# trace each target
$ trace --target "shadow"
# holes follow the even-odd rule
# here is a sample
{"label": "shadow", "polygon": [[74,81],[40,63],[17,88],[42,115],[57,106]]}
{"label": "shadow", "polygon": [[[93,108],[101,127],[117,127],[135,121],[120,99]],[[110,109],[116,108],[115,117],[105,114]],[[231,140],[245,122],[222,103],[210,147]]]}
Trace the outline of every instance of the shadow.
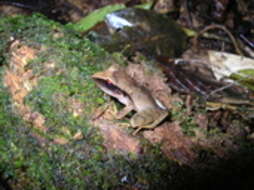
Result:
{"label": "shadow", "polygon": [[175,168],[173,172],[170,173],[170,176],[165,174],[164,184],[152,183],[150,189],[155,189],[190,190],[190,189],[197,190],[215,190],[224,188],[231,189],[245,190],[249,190],[254,188],[254,152],[252,146],[248,151],[242,150],[236,153],[232,153],[227,159],[217,159],[216,161],[212,158],[209,162],[207,158],[201,166],[193,168],[183,166]]}
{"label": "shadow", "polygon": [[12,189],[9,185],[6,179],[3,179],[5,178],[1,175],[3,174],[0,174],[0,190],[12,190]]}

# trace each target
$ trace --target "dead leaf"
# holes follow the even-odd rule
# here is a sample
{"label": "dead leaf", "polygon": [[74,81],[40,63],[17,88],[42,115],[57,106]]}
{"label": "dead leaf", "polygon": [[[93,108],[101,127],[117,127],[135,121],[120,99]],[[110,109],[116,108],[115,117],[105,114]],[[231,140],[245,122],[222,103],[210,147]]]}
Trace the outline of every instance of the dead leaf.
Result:
{"label": "dead leaf", "polygon": [[254,59],[251,59],[246,57],[228,53],[215,51],[210,50],[209,52],[208,50],[209,60],[209,64],[217,80],[228,77],[234,73],[237,73],[242,70],[252,69],[253,71],[254,67]]}

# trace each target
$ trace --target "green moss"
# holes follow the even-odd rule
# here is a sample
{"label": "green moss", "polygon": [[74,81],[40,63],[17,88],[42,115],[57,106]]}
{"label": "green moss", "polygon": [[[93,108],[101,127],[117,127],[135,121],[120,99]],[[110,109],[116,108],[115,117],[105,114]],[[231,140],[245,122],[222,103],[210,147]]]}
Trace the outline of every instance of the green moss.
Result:
{"label": "green moss", "polygon": [[197,128],[197,124],[195,122],[195,118],[194,120],[193,115],[188,114],[188,112],[187,110],[181,102],[176,102],[174,105],[173,109],[171,113],[172,120],[175,121],[180,122],[180,125],[183,131],[186,135],[193,136],[195,135],[195,131],[194,133],[193,129]]}
{"label": "green moss", "polygon": [[[31,135],[31,129],[28,124],[22,121],[18,116],[14,115],[11,110],[9,94],[8,94],[6,89],[2,86],[2,82],[1,80],[0,91],[0,124],[1,128],[0,133],[0,170],[4,178],[13,180],[12,186],[19,188],[23,187],[27,187],[27,189],[32,189],[36,188],[42,184],[38,178],[44,179],[46,184],[50,187],[50,175],[44,172],[50,167],[49,162],[44,162],[44,159],[47,158],[46,153],[41,151],[35,139]],[[29,179],[35,178],[32,183],[31,184]],[[1,79],[3,71],[1,68]],[[43,167],[44,173],[41,173]]]}

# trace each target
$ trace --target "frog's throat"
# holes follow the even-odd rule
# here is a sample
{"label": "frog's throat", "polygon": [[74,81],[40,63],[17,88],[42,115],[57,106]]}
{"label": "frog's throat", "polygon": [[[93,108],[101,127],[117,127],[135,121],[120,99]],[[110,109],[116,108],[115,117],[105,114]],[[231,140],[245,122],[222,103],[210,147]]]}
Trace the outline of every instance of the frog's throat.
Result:
{"label": "frog's throat", "polygon": [[130,105],[131,103],[132,102],[130,97],[126,92],[115,85],[106,80],[95,78],[94,77],[95,82],[99,88],[105,92],[107,94],[117,99],[123,104],[126,105]]}

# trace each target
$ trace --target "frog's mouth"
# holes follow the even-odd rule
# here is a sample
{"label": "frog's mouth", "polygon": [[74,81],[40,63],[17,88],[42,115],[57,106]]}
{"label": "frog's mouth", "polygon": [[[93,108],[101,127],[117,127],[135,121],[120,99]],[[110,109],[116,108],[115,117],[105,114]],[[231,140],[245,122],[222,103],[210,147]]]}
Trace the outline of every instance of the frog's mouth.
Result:
{"label": "frog's mouth", "polygon": [[111,96],[116,98],[117,99],[122,103],[126,105],[128,105],[130,101],[131,101],[129,96],[126,92],[115,85],[110,81],[109,80],[105,80],[96,78],[94,78],[95,81],[98,86],[99,87],[107,94]]}

